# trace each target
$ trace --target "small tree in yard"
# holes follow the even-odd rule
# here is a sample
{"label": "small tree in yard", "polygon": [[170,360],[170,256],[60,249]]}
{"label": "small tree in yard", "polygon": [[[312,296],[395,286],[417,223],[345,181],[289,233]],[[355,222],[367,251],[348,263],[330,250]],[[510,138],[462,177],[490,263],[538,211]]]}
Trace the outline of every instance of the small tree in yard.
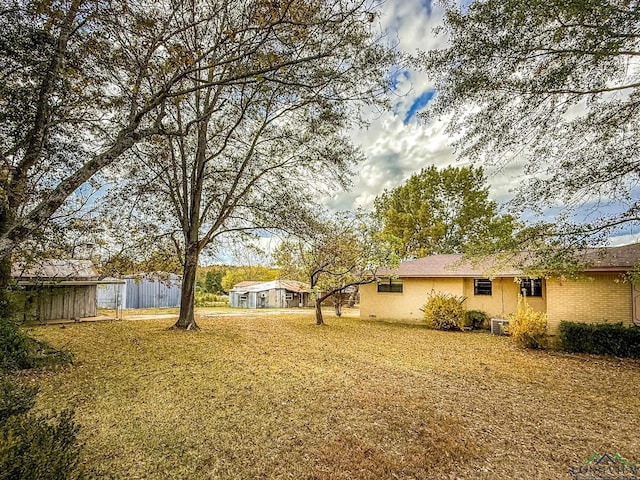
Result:
{"label": "small tree in yard", "polygon": [[422,309],[425,314],[425,319],[428,324],[439,330],[461,330],[465,322],[465,311],[463,307],[463,303],[466,298],[450,294],[433,290],[429,294],[427,302]]}
{"label": "small tree in yard", "polygon": [[324,323],[321,308],[322,302],[332,298],[337,315],[340,316],[342,303],[347,297],[346,292],[349,288],[377,281],[380,267],[391,266],[398,261],[392,251],[391,245],[382,238],[370,217],[360,213],[339,213],[334,218],[310,225],[305,236],[290,239],[282,243],[279,249],[274,255],[276,263],[282,270],[282,275],[307,281],[316,292],[316,324],[320,325]]}

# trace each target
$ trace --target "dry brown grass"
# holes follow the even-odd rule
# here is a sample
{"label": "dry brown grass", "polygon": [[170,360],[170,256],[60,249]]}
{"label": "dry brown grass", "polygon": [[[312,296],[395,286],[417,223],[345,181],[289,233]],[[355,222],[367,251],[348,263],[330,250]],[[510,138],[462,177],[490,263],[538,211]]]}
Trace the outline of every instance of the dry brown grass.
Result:
{"label": "dry brown grass", "polygon": [[311,316],[202,318],[200,333],[167,331],[173,320],[109,322],[33,328],[34,335],[75,353],[75,365],[34,374],[42,387],[38,405],[43,408],[75,405],[86,447],[86,464],[121,478],[320,479],[448,479],[570,478],[568,466],[587,459],[595,452],[617,452],[629,460],[640,462],[639,420],[640,416],[640,362],[519,350],[506,339],[485,334],[440,332],[417,326],[328,317],[328,326],[316,327]]}

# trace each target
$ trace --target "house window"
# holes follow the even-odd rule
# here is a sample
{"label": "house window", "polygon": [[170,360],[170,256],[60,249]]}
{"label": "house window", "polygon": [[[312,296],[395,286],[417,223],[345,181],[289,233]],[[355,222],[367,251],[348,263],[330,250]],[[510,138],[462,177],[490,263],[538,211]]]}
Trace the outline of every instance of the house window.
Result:
{"label": "house window", "polygon": [[391,279],[378,282],[377,289],[378,293],[403,293],[403,284],[402,280],[398,279]]}
{"label": "house window", "polygon": [[492,296],[492,281],[489,279],[474,279],[474,295],[485,295]]}
{"label": "house window", "polygon": [[285,296],[285,300],[289,301],[293,300],[293,293],[286,293]]}
{"label": "house window", "polygon": [[239,298],[240,301],[246,301],[247,299],[247,295],[240,295]]}
{"label": "house window", "polygon": [[523,295],[529,297],[542,297],[542,279],[538,278],[530,279],[532,278],[523,278],[520,282],[520,290]]}

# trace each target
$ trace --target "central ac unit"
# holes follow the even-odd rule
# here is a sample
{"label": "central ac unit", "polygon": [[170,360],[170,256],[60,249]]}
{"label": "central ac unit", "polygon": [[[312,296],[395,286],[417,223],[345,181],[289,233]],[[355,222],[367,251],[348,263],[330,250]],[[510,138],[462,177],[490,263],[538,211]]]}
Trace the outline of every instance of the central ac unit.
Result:
{"label": "central ac unit", "polygon": [[509,321],[505,319],[499,318],[491,318],[491,333],[495,335],[508,335],[508,329]]}

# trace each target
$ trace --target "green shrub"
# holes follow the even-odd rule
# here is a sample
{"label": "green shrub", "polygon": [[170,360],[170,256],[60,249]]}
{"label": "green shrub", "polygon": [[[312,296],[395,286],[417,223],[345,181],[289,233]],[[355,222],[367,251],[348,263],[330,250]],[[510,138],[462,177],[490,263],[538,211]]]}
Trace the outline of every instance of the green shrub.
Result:
{"label": "green shrub", "polygon": [[196,292],[195,297],[195,307],[210,307],[223,306],[228,305],[228,297],[223,296],[211,293],[200,293]]}
{"label": "green shrub", "polygon": [[23,332],[15,321],[9,318],[0,318],[0,370],[4,371],[31,368],[35,365],[33,357],[34,348],[33,341]]}
{"label": "green shrub", "polygon": [[432,290],[428,298],[427,302],[422,309],[425,314],[425,319],[428,324],[439,330],[461,330],[464,325],[465,319],[464,310],[462,304],[466,298]]}
{"label": "green shrub", "polygon": [[52,347],[43,342],[31,337],[12,319],[0,318],[0,371],[8,371],[41,367],[47,365],[72,363],[72,353],[63,350],[59,350]]}
{"label": "green shrub", "polygon": [[0,430],[0,479],[27,479],[36,480],[80,478],[79,463],[80,449],[77,443],[78,426],[74,423],[72,411],[65,411],[56,416],[49,416],[26,414],[13,416],[7,420]]}
{"label": "green shrub", "polygon": [[532,307],[526,302],[526,298],[521,296],[518,301],[517,311],[513,314],[509,315],[509,320],[508,331],[517,344],[526,348],[545,348],[547,344],[547,337],[546,332],[547,322],[546,313],[534,311]]}
{"label": "green shrub", "polygon": [[80,447],[77,440],[78,427],[73,420],[73,413],[67,410],[56,415],[39,415],[29,412],[34,405],[37,388],[23,385],[16,379],[5,374],[0,377],[0,480],[8,479],[65,479],[80,478],[82,473],[79,467]]}
{"label": "green shrub", "polygon": [[640,358],[640,327],[626,327],[619,323],[613,324],[592,324],[576,322],[568,322],[562,321],[559,328],[559,346],[563,351],[607,355],[622,357]]}
{"label": "green shrub", "polygon": [[20,369],[25,369],[52,363],[71,362],[70,354],[52,348],[43,342],[30,337],[12,317],[11,306],[6,301],[6,291],[4,296],[0,292],[0,303],[4,302],[0,317],[0,480],[39,479],[76,479],[84,476],[79,467],[79,460],[81,449],[77,441],[78,428],[73,419],[73,412],[65,411],[59,414],[44,415],[31,413],[37,392],[37,387],[24,385],[8,373]]}
{"label": "green shrub", "polygon": [[465,312],[465,324],[475,329],[490,329],[490,319],[489,315],[485,312],[480,310],[470,310]]}
{"label": "green shrub", "polygon": [[35,402],[35,397],[38,391],[37,387],[23,385],[13,378],[6,374],[0,374],[0,425],[3,425],[10,417],[28,412],[33,406]]}

